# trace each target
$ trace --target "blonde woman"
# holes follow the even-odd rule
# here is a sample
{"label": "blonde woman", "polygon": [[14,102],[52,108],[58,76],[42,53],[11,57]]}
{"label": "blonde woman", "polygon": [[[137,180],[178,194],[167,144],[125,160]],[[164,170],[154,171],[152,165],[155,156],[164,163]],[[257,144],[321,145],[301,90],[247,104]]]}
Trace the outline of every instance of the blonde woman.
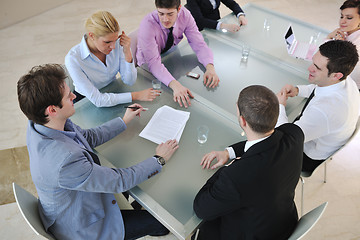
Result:
{"label": "blonde woman", "polygon": [[74,102],[78,101],[86,96],[96,107],[108,107],[134,101],[152,101],[159,95],[159,91],[154,90],[151,88],[138,92],[116,93],[102,93],[98,90],[116,80],[116,76],[120,71],[121,79],[126,85],[133,85],[137,77],[137,71],[134,65],[133,58],[130,48],[131,39],[123,32],[119,35],[120,31],[119,24],[112,14],[106,11],[98,11],[88,18],[85,23],[86,33],[83,37],[81,42],[71,49],[65,58],[65,65],[73,81],[75,88],[74,92],[77,97]]}
{"label": "blonde woman", "polygon": [[[357,48],[358,53],[360,53],[360,0],[348,0],[344,2],[340,8],[341,12],[339,23],[339,28],[336,29],[328,35],[328,39],[345,40],[352,42]],[[360,90],[360,63],[358,63],[350,75],[357,84],[357,85]]]}

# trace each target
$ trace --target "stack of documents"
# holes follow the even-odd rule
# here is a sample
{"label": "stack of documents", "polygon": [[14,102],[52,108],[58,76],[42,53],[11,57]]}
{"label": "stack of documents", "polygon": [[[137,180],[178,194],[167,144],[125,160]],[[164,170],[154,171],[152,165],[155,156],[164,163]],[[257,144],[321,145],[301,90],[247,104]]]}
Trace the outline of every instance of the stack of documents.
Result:
{"label": "stack of documents", "polygon": [[175,139],[179,142],[187,121],[189,119],[190,113],[185,111],[177,110],[165,105],[157,110],[146,126],[139,135],[139,136],[149,140],[155,143],[160,144],[169,140]]}

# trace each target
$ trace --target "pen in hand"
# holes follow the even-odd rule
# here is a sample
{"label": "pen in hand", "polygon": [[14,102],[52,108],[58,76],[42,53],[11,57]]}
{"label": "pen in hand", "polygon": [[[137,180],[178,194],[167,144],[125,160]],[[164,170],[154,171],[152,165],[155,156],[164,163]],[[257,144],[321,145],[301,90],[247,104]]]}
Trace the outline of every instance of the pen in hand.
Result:
{"label": "pen in hand", "polygon": [[[134,107],[130,106],[124,106],[124,108],[129,108],[135,110],[137,110],[141,107],[132,106]],[[147,108],[143,108],[143,112],[144,111],[150,110]]]}

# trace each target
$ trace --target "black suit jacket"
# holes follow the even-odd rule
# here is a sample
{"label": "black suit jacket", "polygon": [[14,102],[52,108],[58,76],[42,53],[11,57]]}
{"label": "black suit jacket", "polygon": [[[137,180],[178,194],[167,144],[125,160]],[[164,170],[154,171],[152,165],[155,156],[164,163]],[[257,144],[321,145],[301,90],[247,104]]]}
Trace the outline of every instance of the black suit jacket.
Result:
{"label": "black suit jacket", "polygon": [[219,169],[207,182],[201,189],[194,200],[194,209],[197,216],[205,220],[200,229],[199,239],[213,240],[266,239],[287,239],[293,231],[298,221],[297,210],[294,201],[295,189],[298,182],[301,170],[304,138],[302,130],[294,124],[285,124],[275,129],[270,137],[252,146],[244,153],[245,141],[232,145],[237,157],[242,156],[239,160],[234,161],[230,166]]}
{"label": "black suit jacket", "polygon": [[220,2],[224,3],[227,7],[233,11],[235,15],[243,11],[237,3],[233,0],[215,0],[216,2],[216,6],[217,6],[214,10],[212,5],[209,0],[187,0],[187,4],[185,5],[189,10],[193,16],[200,31],[204,28],[206,27],[207,28],[216,29],[216,28],[218,21],[216,20],[220,19],[220,14],[219,10]]}

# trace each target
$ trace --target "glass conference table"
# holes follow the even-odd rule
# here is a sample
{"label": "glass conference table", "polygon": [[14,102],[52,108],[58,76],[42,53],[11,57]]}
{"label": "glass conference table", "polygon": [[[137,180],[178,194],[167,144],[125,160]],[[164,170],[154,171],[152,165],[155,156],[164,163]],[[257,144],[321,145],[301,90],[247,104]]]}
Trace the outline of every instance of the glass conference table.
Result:
{"label": "glass conference table", "polygon": [[[244,7],[250,24],[237,33],[225,33],[217,31],[207,30],[202,31],[205,40],[213,51],[216,70],[221,81],[218,87],[211,89],[205,87],[202,80],[204,68],[197,60],[196,56],[186,41],[182,42],[175,50],[163,57],[163,62],[176,79],[191,90],[194,96],[188,109],[182,108],[173,101],[172,90],[162,85],[162,95],[152,102],[140,102],[150,110],[142,113],[141,118],[133,120],[125,131],[110,141],[94,149],[116,167],[123,168],[131,166],[155,154],[156,144],[138,136],[158,108],[165,105],[191,113],[179,143],[180,147],[169,162],[165,165],[161,173],[131,189],[130,194],[146,209],[169,229],[178,239],[188,239],[202,221],[195,214],[192,206],[194,197],[215,170],[203,170],[200,165],[200,161],[203,155],[213,150],[222,150],[229,145],[246,139],[237,121],[236,114],[236,102],[240,91],[247,86],[257,84],[266,86],[276,93],[286,84],[307,84],[307,73],[306,68],[311,64],[303,60],[295,59],[287,55],[282,36],[290,22],[301,39],[318,31],[325,36],[325,31],[288,17],[259,7],[250,3]],[[85,98],[75,104],[76,112],[71,118],[74,122],[84,128],[94,127],[118,116],[122,117],[126,110],[123,105],[106,108],[97,108]],[[107,92],[121,92],[142,90],[151,87],[151,80],[155,78],[144,69],[138,67],[138,79],[133,86],[124,85],[120,80],[114,82],[101,91]],[[286,109],[290,120],[294,119],[301,110],[305,100],[301,98],[293,98],[288,101]],[[207,142],[201,145],[197,141],[197,128],[201,125],[207,125],[210,129]],[[258,34],[262,32],[262,23],[266,17],[271,20],[270,32],[267,36],[270,40],[262,42]],[[251,43],[251,51],[247,62],[242,62],[241,56],[242,43]],[[202,76],[197,80],[185,76],[188,71],[197,72]],[[225,17],[223,21],[232,21],[236,18],[232,14]],[[275,28],[275,26],[284,26],[284,30]]]}
{"label": "glass conference table", "polygon": [[[296,38],[299,42],[313,43],[317,46],[321,45],[329,32],[328,30],[306,23],[280,13],[249,3],[242,7],[248,20],[248,26],[242,26],[239,32],[235,33],[227,32],[221,32],[210,29],[205,30],[206,34],[223,38],[230,42],[237,44],[241,46],[244,44],[251,46],[251,51],[259,52],[260,50],[263,55],[269,55],[272,57],[272,61],[277,64],[285,64],[288,68],[293,68],[297,71],[307,74],[307,67],[309,66],[309,62],[292,57],[288,55],[284,38],[284,36],[290,24],[291,25]],[[237,23],[237,20],[234,14],[229,14],[220,21],[226,23]]]}
{"label": "glass conference table", "polygon": [[[130,193],[138,202],[161,222],[180,239],[186,239],[202,221],[195,214],[192,207],[194,196],[214,172],[213,170],[203,170],[200,165],[200,161],[203,155],[212,150],[222,150],[231,144],[245,139],[238,124],[215,112],[207,105],[197,100],[197,95],[192,101],[192,105],[188,109],[182,108],[172,100],[172,92],[163,86],[162,95],[152,102],[142,102],[141,104],[150,110],[141,113],[141,118],[136,118],[130,123],[125,131],[113,139],[95,149],[100,155],[119,168],[125,168],[136,164],[149,157],[154,155],[157,144],[138,136],[158,108],[164,105],[190,112],[190,116],[179,143],[180,147],[159,174],[131,189]],[[75,104],[76,114],[70,118],[77,124],[84,128],[94,127],[118,116],[122,117],[126,110],[123,105],[106,108],[97,108],[85,98]],[[135,91],[151,87],[152,75],[142,69],[138,69],[138,78],[136,84],[130,87],[125,85],[121,81],[114,82],[103,90],[114,92],[130,90]],[[197,128],[201,125],[206,125],[210,129],[207,142],[201,145],[197,141]],[[235,111],[235,102],[231,101],[234,113]]]}

